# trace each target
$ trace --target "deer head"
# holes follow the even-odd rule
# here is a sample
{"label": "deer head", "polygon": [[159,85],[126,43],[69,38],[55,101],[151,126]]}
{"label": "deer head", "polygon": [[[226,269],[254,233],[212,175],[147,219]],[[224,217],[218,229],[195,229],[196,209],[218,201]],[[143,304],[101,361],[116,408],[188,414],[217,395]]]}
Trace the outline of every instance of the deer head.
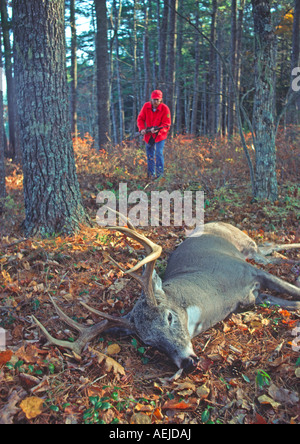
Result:
{"label": "deer head", "polygon": [[[82,303],[84,307],[96,314],[104,320],[90,327],[84,327],[71,319],[51,300],[59,316],[71,327],[79,331],[79,336],[76,342],[61,341],[53,338],[41,323],[35,317],[34,320],[42,330],[50,342],[56,345],[68,348],[80,355],[87,342],[106,330],[116,327],[131,334],[135,334],[147,345],[153,346],[170,357],[179,368],[189,369],[196,365],[198,360],[193,350],[188,327],[188,316],[185,309],[175,304],[171,294],[164,291],[161,279],[154,270],[156,262],[162,252],[162,248],[138,232],[128,220],[128,227],[111,227],[111,229],[121,232],[138,242],[145,248],[148,255],[134,267],[127,271],[111,258],[112,262],[116,265],[125,273],[133,277],[142,286],[142,294],[136,303],[132,311],[122,318],[111,316],[94,309]],[[144,267],[142,275],[136,272]]]}

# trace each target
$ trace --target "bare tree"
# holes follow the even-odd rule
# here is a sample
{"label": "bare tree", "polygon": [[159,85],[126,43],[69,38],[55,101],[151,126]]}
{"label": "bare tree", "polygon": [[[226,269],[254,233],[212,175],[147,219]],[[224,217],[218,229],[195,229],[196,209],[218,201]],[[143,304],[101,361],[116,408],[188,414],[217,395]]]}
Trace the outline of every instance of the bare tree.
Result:
{"label": "bare tree", "polygon": [[256,168],[256,189],[255,194],[258,199],[265,199],[276,200],[278,196],[278,188],[276,172],[276,150],[275,146],[276,132],[275,112],[276,104],[275,88],[276,80],[277,40],[272,22],[271,11],[271,0],[252,0],[255,36],[255,93],[253,111],[253,128],[255,136]]}
{"label": "bare tree", "polygon": [[75,6],[75,0],[70,0],[70,15],[71,37],[71,119],[72,133],[77,141],[78,134],[77,115],[77,88],[78,84],[77,61],[77,34],[76,29]]}
{"label": "bare tree", "polygon": [[107,39],[107,15],[106,0],[95,0],[97,25],[96,46],[97,70],[97,80],[98,114],[98,123],[99,145],[99,149],[104,148],[107,143],[110,132],[110,119],[109,74],[108,40]]}
{"label": "bare tree", "polygon": [[[3,96],[2,83],[0,78],[0,214],[3,208],[3,200],[6,196],[5,177],[5,158],[4,153],[5,149],[4,136],[3,107]],[[2,48],[1,36],[0,32],[0,76],[2,76],[3,63],[2,60],[2,53],[1,46]]]}

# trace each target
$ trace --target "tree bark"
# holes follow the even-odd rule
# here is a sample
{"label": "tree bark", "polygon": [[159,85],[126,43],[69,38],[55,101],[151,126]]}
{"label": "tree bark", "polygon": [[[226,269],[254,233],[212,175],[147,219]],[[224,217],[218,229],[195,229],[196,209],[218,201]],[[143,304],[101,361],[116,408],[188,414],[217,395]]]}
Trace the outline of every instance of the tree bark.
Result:
{"label": "tree bark", "polygon": [[[0,215],[2,211],[4,206],[3,200],[6,196],[5,175],[5,158],[4,154],[5,148],[4,129],[3,114],[3,90],[2,79],[0,79]],[[2,59],[2,49],[1,51],[2,46],[1,31],[0,34],[0,76],[2,77],[3,64]]]}
{"label": "tree bark", "polygon": [[[216,54],[215,50],[211,44],[210,48],[209,61],[209,72],[207,81],[208,101],[208,130],[211,135],[215,135],[216,131],[216,124],[215,101],[215,97],[216,71]],[[211,28],[210,31],[210,40],[214,45],[216,41],[216,24],[218,9],[218,4],[217,0],[212,0]]]}
{"label": "tree bark", "polygon": [[237,49],[237,0],[232,0],[231,11],[231,39],[230,58],[230,62],[232,74],[233,79],[230,79],[229,82],[228,107],[228,136],[232,138],[234,131],[234,127],[235,105],[235,99],[233,89],[234,88],[233,81],[236,77],[236,71]]}
{"label": "tree bark", "polygon": [[16,108],[13,75],[12,52],[9,31],[9,26],[7,8],[7,0],[0,0],[1,20],[3,32],[4,53],[5,61],[5,71],[7,82],[7,91],[8,113],[9,135],[9,154],[15,162],[19,162],[21,157],[16,141]]}
{"label": "tree bark", "polygon": [[106,0],[95,0],[97,24],[96,47],[97,69],[97,83],[98,111],[99,143],[99,148],[101,149],[105,148],[106,143],[107,144],[110,132],[110,111],[109,65],[108,49],[107,28],[107,15]]}
{"label": "tree bark", "polygon": [[70,0],[70,15],[71,37],[71,125],[72,133],[74,137],[77,143],[78,132],[77,111],[77,89],[78,83],[77,60],[77,35],[76,28],[75,5],[75,0]]}
{"label": "tree bark", "polygon": [[[195,32],[195,57],[194,80],[193,104],[192,108],[191,129],[192,135],[196,136],[198,131],[197,124],[198,107],[199,95],[199,80],[200,58],[200,36],[198,32]],[[195,6],[196,10],[196,18],[195,25],[199,28],[199,0],[196,0]]]}
{"label": "tree bark", "polygon": [[175,79],[176,75],[175,68],[175,59],[177,39],[176,27],[177,21],[177,17],[176,12],[178,9],[178,0],[169,0],[169,27],[168,34],[169,32],[168,51],[167,59],[168,61],[168,71],[167,86],[166,103],[170,109],[171,113],[172,123],[174,123],[175,119],[174,105]]}
{"label": "tree bark", "polygon": [[169,9],[168,4],[169,0],[164,0],[163,18],[162,19],[161,25],[159,29],[159,82],[158,87],[164,91],[166,87],[166,57],[167,41],[168,21],[169,13]]}
{"label": "tree bark", "polygon": [[276,129],[275,116],[276,95],[275,91],[276,77],[277,45],[277,40],[272,23],[270,0],[252,0],[255,36],[255,92],[253,112],[253,127],[255,134],[256,166],[256,189],[255,194],[258,199],[268,199],[273,201],[277,199],[278,195],[278,188],[276,172],[276,151],[275,147]]}
{"label": "tree bark", "polygon": [[26,216],[24,224],[26,236],[38,235],[47,236],[57,233],[72,233],[79,228],[80,224],[88,222],[82,203],[76,172],[70,127],[68,96],[66,77],[64,23],[64,0],[14,0],[14,30],[16,50],[15,70],[23,159],[25,210]]}
{"label": "tree bark", "polygon": [[[300,0],[295,0],[294,5],[294,10],[293,33],[292,46],[291,67],[291,73],[294,68],[300,66]],[[296,97],[294,108],[294,113],[292,109],[292,116],[291,122],[299,125],[300,100],[300,94],[298,94],[298,97]],[[292,75],[291,84],[294,78]]]}
{"label": "tree bark", "polygon": [[144,88],[144,96],[146,102],[150,99],[151,91],[151,71],[150,64],[149,41],[149,33],[148,28],[149,24],[148,15],[148,7],[147,2],[145,2],[144,7],[144,27],[145,27],[144,31],[143,48],[144,70],[145,79]]}

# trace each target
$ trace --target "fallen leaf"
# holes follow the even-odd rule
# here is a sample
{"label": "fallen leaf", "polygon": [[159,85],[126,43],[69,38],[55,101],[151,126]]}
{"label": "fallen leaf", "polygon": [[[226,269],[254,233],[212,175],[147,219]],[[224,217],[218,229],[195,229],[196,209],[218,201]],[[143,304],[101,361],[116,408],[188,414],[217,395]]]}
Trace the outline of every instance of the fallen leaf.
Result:
{"label": "fallen leaf", "polygon": [[175,389],[179,395],[184,396],[191,396],[196,389],[196,385],[192,383],[187,381],[186,382],[180,383],[178,383],[176,388]]}
{"label": "fallen leaf", "polygon": [[199,403],[199,399],[195,398],[190,398],[186,400],[182,400],[179,398],[175,398],[173,399],[165,402],[165,403],[162,408],[165,410],[178,410],[191,411],[195,411],[197,408]]}
{"label": "fallen leaf", "polygon": [[117,344],[112,344],[108,346],[106,354],[111,356],[114,355],[118,354],[121,350],[121,347]]}
{"label": "fallen leaf", "polygon": [[299,397],[297,393],[283,388],[279,388],[274,384],[273,384],[269,387],[268,391],[269,395],[276,401],[282,404],[289,405],[296,405],[299,401]]}
{"label": "fallen leaf", "polygon": [[145,405],[138,403],[137,403],[135,407],[135,410],[138,412],[151,412],[155,409],[154,408],[153,406],[148,404],[149,405]]}
{"label": "fallen leaf", "polygon": [[23,390],[20,391],[14,390],[9,397],[8,402],[3,408],[0,412],[0,424],[6,425],[13,424],[13,418],[18,412],[20,410],[16,405],[25,395],[26,397],[26,392]]}
{"label": "fallen leaf", "polygon": [[262,425],[266,425],[267,423],[267,422],[262,416],[257,413],[256,414],[256,422],[254,424]]}
{"label": "fallen leaf", "polygon": [[15,352],[15,355],[21,360],[22,360],[28,364],[34,364],[41,360],[41,358],[39,355],[41,351],[34,345],[33,344],[29,344],[21,347]]}
{"label": "fallen leaf", "polygon": [[114,282],[114,284],[107,289],[113,292],[113,294],[117,294],[125,288],[129,281],[128,279],[121,279],[123,280],[118,280]]}
{"label": "fallen leaf", "polygon": [[93,349],[90,349],[96,356],[99,364],[104,364],[105,371],[109,372],[113,371],[113,372],[117,377],[117,375],[121,375],[125,376],[125,372],[124,367],[112,358],[104,354]]}
{"label": "fallen leaf", "polygon": [[196,392],[198,397],[201,399],[199,400],[207,399],[210,393],[210,389],[205,385],[200,386],[202,387],[197,388]]}
{"label": "fallen leaf", "polygon": [[192,383],[188,381],[181,383],[176,383],[176,387],[175,389],[176,391],[189,390],[195,391],[196,388],[195,384]]}
{"label": "fallen leaf", "polygon": [[11,360],[13,353],[11,350],[5,350],[7,351],[0,352],[0,366],[3,365],[4,365]]}
{"label": "fallen leaf", "polygon": [[38,416],[42,413],[42,409],[44,401],[43,399],[36,397],[28,397],[21,402],[20,406],[23,411],[25,414],[27,419],[32,419]]}
{"label": "fallen leaf", "polygon": [[23,373],[20,373],[19,378],[22,385],[26,390],[29,390],[35,387],[40,384],[41,381],[36,377],[35,376]]}
{"label": "fallen leaf", "polygon": [[110,424],[115,418],[115,413],[112,409],[108,409],[108,410],[104,412],[102,416],[102,420],[107,424]]}
{"label": "fallen leaf", "polygon": [[267,395],[263,395],[259,397],[258,398],[258,402],[259,400],[260,404],[269,404],[275,409],[279,408],[281,405],[282,404],[278,403],[268,396]]}
{"label": "fallen leaf", "polygon": [[158,420],[163,420],[164,417],[162,413],[160,408],[156,408],[153,413],[154,417]]}
{"label": "fallen leaf", "polygon": [[151,424],[151,418],[147,415],[143,413],[135,413],[131,418],[130,424]]}

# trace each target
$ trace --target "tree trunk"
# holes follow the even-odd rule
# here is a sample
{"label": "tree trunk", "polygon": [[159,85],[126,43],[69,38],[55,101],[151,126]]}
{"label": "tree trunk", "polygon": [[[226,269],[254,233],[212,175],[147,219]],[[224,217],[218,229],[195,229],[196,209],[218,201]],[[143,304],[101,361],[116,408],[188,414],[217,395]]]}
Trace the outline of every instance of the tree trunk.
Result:
{"label": "tree trunk", "polygon": [[145,79],[144,88],[144,97],[146,102],[150,99],[151,91],[151,71],[150,64],[149,41],[149,35],[148,26],[149,22],[148,17],[148,7],[147,2],[145,2],[144,7],[144,31],[143,48],[144,70]]}
{"label": "tree trunk", "polygon": [[[2,211],[4,204],[3,200],[6,196],[5,175],[5,158],[4,154],[5,148],[4,131],[3,112],[3,100],[2,79],[0,79],[0,215]],[[0,34],[0,75],[2,76],[3,65],[2,58],[2,46],[1,31]]]}
{"label": "tree trunk", "polygon": [[[209,63],[209,73],[207,81],[208,102],[209,106],[208,111],[208,128],[210,135],[214,135],[216,132],[216,124],[215,101],[215,94],[216,72],[216,54],[215,50],[211,44],[210,48]],[[217,43],[216,42],[216,24],[218,9],[218,4],[217,0],[213,0],[212,3],[211,26],[210,35],[210,39],[213,44]]]}
{"label": "tree trunk", "polygon": [[[232,0],[231,9],[231,37],[230,58],[230,62],[232,74],[233,79],[236,79],[236,66],[237,52],[236,54],[237,48],[237,0]],[[234,131],[234,126],[235,104],[235,99],[233,90],[234,88],[233,81],[231,78],[229,81],[228,108],[228,136],[232,138]]]}
{"label": "tree trunk", "polygon": [[270,0],[252,0],[255,36],[255,92],[253,112],[253,127],[255,134],[256,166],[256,189],[255,194],[258,199],[269,199],[273,201],[277,199],[278,195],[278,189],[276,171],[276,157],[275,142],[276,134],[275,113],[276,97],[275,93],[276,73],[277,49],[277,40],[272,23]]}
{"label": "tree trunk", "polygon": [[76,28],[75,5],[75,0],[70,0],[70,15],[71,37],[71,125],[72,133],[74,137],[77,143],[78,132],[77,117],[77,87],[78,83],[77,66],[77,37]]}
{"label": "tree trunk", "polygon": [[[137,0],[134,0],[133,19],[133,75],[134,85],[137,85],[138,80],[137,71],[138,62],[137,57],[137,22]],[[137,125],[137,95],[133,94],[132,118],[132,131],[133,135],[136,131]]]}
{"label": "tree trunk", "polygon": [[[291,65],[291,73],[294,68],[300,66],[300,0],[295,0],[294,5],[294,10],[293,33],[292,50]],[[290,123],[299,124],[300,102],[300,94],[299,94],[295,101],[294,110],[290,114],[293,116]],[[292,75],[291,84],[294,78]]]}
{"label": "tree trunk", "polygon": [[[194,84],[193,101],[192,110],[191,127],[191,131],[192,135],[196,136],[197,132],[198,132],[197,127],[198,103],[199,99],[199,80],[200,58],[200,34],[197,32],[195,32],[195,57],[194,80]],[[195,6],[196,10],[196,18],[195,25],[199,28],[199,0],[196,0]]]}
{"label": "tree trunk", "polygon": [[184,99],[184,81],[182,71],[183,62],[182,59],[183,35],[183,22],[182,18],[178,18],[178,30],[177,49],[177,53],[176,70],[177,74],[176,79],[176,96],[177,100],[176,107],[176,130],[177,134],[183,134],[186,128],[184,106],[185,106]]}
{"label": "tree trunk", "polygon": [[25,210],[26,214],[25,224],[25,232],[28,237],[37,234],[44,236],[60,233],[70,234],[79,228],[80,224],[88,222],[82,203],[76,172],[70,127],[67,85],[66,78],[64,24],[64,0],[14,0],[14,30],[16,50],[15,70],[23,159]]}
{"label": "tree trunk", "polygon": [[[216,123],[216,133],[220,135],[222,134],[222,121],[223,123],[222,114],[222,94],[223,76],[225,75],[224,70],[221,59],[219,55],[217,55],[216,60],[216,84],[215,107],[215,111],[216,111],[215,115]],[[223,39],[224,41],[223,34],[224,36],[223,16],[219,14],[218,18],[217,31],[217,40],[216,45],[219,52],[222,53],[223,51]]]}
{"label": "tree trunk", "polygon": [[107,30],[107,17],[106,0],[95,0],[97,24],[96,47],[97,69],[97,86],[98,108],[99,148],[101,149],[105,148],[106,143],[107,144],[110,132],[110,109],[109,66]]}
{"label": "tree trunk", "polygon": [[[119,120],[118,125],[119,129],[118,136],[118,142],[121,142],[124,138],[124,134],[125,130],[124,125],[124,112],[122,92],[121,77],[121,69],[119,59],[119,49],[118,32],[120,24],[121,19],[122,7],[122,2],[119,3],[119,8],[117,8],[116,0],[114,0],[113,5],[114,29],[114,34],[115,50],[116,54],[115,59],[115,73],[117,84],[118,100]],[[102,1],[104,0],[97,0]]]}
{"label": "tree trunk", "polygon": [[7,92],[8,112],[9,134],[9,156],[11,156],[13,160],[18,162],[22,159],[20,159],[20,153],[16,144],[16,116],[14,86],[13,76],[12,53],[9,31],[8,15],[7,10],[7,0],[0,0],[1,18],[3,33],[4,52],[5,60],[5,71],[7,82]]}
{"label": "tree trunk", "polygon": [[173,124],[175,120],[174,103],[175,81],[176,72],[175,74],[175,60],[177,37],[176,29],[177,17],[176,12],[178,9],[178,0],[169,0],[169,27],[168,34],[169,32],[168,50],[168,54],[167,58],[168,62],[168,69],[166,103],[170,109],[172,122]]}
{"label": "tree trunk", "polygon": [[292,53],[292,59],[291,64],[292,69],[298,66],[299,66],[300,60],[300,0],[295,0],[294,3],[294,13],[293,28],[293,32]]}
{"label": "tree trunk", "polygon": [[166,87],[166,57],[167,41],[168,21],[169,13],[169,9],[168,4],[169,0],[164,0],[164,5],[162,22],[159,31],[159,68],[159,82],[158,87],[164,91]]}

